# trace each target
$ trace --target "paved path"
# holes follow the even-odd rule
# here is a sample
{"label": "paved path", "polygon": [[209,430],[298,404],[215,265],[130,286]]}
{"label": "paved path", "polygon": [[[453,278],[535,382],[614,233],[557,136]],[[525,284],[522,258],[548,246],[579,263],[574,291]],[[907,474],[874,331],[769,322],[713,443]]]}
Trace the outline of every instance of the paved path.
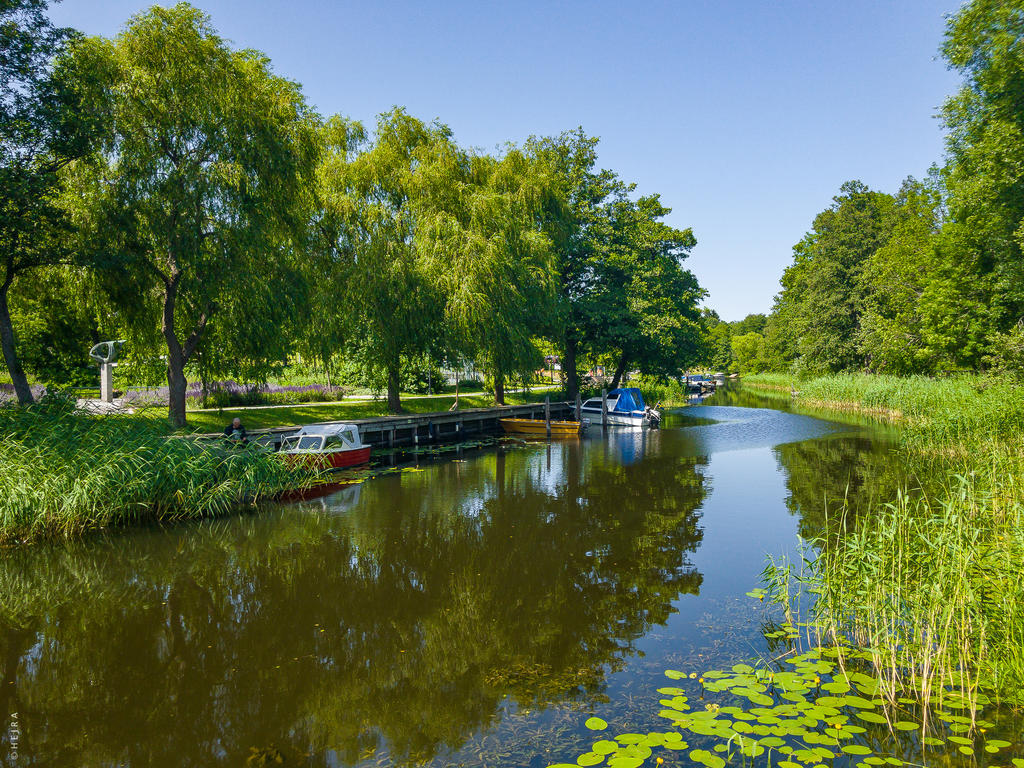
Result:
{"label": "paved path", "polygon": [[[384,398],[380,397],[376,398],[363,395],[350,395],[334,401],[252,406],[227,406],[220,408],[190,409],[189,412],[199,413],[206,412],[216,412],[224,410],[262,410],[295,408],[378,402]],[[401,395],[402,401],[433,398],[454,398],[454,393],[445,393],[429,395]],[[460,392],[458,397],[462,398],[493,394],[486,391],[476,391],[472,392]],[[553,384],[552,386],[533,387],[529,391],[556,391],[562,387]],[[523,389],[506,389],[506,394],[527,391]]]}
{"label": "paved path", "polygon": [[[252,406],[228,406],[220,408],[189,409],[188,413],[220,412],[225,410],[242,411],[285,409],[377,402],[381,399],[362,395],[350,395],[334,401]],[[78,399],[75,405],[80,409],[96,413],[114,413],[131,414],[136,411],[121,398],[117,398],[111,403],[98,399]],[[454,397],[454,392],[430,395],[402,395],[402,401],[420,399]],[[529,391],[542,392],[556,391],[562,387],[556,385],[532,387]],[[484,391],[459,392],[460,398],[492,394]],[[527,391],[526,389],[505,389],[508,394]],[[150,408],[156,404],[145,404]]]}

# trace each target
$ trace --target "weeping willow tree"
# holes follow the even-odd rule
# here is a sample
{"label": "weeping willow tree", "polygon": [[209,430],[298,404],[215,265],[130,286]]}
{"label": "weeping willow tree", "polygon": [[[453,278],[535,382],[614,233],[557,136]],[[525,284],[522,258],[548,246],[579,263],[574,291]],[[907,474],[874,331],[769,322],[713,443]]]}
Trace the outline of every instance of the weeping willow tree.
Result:
{"label": "weeping willow tree", "polygon": [[[539,165],[514,148],[500,159],[451,153],[438,159],[422,179],[432,214],[424,235],[445,301],[445,316],[453,346],[493,377],[495,401],[503,405],[505,383],[516,376],[526,378],[543,363],[535,340],[555,312],[556,292],[554,258],[551,239],[537,225],[544,212],[560,205],[550,179]],[[447,199],[439,199],[431,190],[444,190]]]}
{"label": "weeping willow tree", "polygon": [[367,135],[362,123],[334,115],[320,128],[321,158],[316,172],[310,217],[310,246],[305,264],[309,294],[310,309],[296,337],[298,351],[323,365],[328,385],[332,385],[331,364],[333,356],[352,340],[352,330],[358,321],[360,299],[350,284],[355,272],[355,258],[358,232],[355,199],[352,187],[350,166],[366,143]]}
{"label": "weeping willow tree", "polygon": [[269,60],[253,50],[234,51],[215,33],[207,16],[185,2],[133,17],[114,40],[92,39],[80,51],[103,61],[110,73],[105,105],[111,118],[105,147],[94,159],[95,175],[82,191],[92,207],[97,236],[96,250],[106,255],[109,282],[132,287],[121,296],[124,309],[149,330],[159,327],[167,357],[170,420],[179,425],[185,422],[186,367],[216,326],[220,340],[238,342],[237,357],[257,362],[279,356],[287,341],[282,337],[290,307],[301,301],[302,281],[294,274],[304,235],[304,191],[316,161],[315,114],[308,108],[297,85],[273,75]]}
{"label": "weeping willow tree", "polygon": [[[372,141],[364,141],[361,128],[334,121],[332,146],[320,168],[318,184],[320,198],[317,219],[325,262],[325,280],[338,285],[333,307],[339,321],[332,332],[347,334],[346,345],[371,369],[385,374],[389,411],[401,412],[400,390],[402,363],[436,351],[445,337],[442,327],[442,303],[429,259],[416,236],[434,209],[421,197],[427,193],[421,177],[432,173],[431,165],[454,149],[450,131],[445,125],[424,123],[398,108],[379,116]],[[435,190],[430,199],[436,202],[442,196]],[[458,195],[458,188],[446,192]]]}

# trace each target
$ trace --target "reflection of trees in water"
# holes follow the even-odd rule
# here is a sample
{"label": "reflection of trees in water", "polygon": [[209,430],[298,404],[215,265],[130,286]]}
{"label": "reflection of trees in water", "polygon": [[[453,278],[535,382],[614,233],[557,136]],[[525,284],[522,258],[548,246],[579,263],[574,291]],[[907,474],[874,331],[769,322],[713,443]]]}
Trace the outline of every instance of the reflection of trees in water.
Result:
{"label": "reflection of trees in water", "polygon": [[665,621],[678,594],[698,591],[701,578],[685,556],[700,543],[697,510],[705,495],[697,460],[653,455],[626,467],[600,449],[573,444],[516,451],[379,478],[349,496],[344,512],[309,503],[259,518],[238,519],[164,531],[136,532],[84,543],[10,552],[0,567],[0,690],[7,711],[20,712],[22,761],[27,765],[241,765],[251,748],[275,746],[286,758],[312,765],[330,764],[329,749],[350,763],[386,744],[396,759],[423,759],[459,745],[495,720],[505,695],[529,707],[594,696],[651,624]]}
{"label": "reflection of trees in water", "polygon": [[754,390],[739,386],[729,386],[717,390],[709,397],[703,400],[702,404],[710,406],[726,406],[756,408],[770,408],[788,412],[792,411],[791,404],[791,396],[789,392],[780,392],[772,390]]}
{"label": "reflection of trees in water", "polygon": [[900,490],[917,481],[908,472],[905,458],[886,440],[874,440],[869,437],[838,435],[825,438],[781,445],[774,448],[777,459],[786,472],[787,499],[786,504],[791,513],[799,515],[799,534],[805,539],[817,538],[826,530],[826,517],[830,525],[835,523],[844,512],[855,517],[869,511],[873,506],[893,502]]}

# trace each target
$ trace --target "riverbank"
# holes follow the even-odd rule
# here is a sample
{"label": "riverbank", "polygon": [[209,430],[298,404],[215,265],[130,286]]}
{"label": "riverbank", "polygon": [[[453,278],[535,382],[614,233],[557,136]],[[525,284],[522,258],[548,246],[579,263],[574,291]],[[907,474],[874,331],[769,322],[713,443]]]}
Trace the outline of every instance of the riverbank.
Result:
{"label": "riverbank", "polygon": [[210,517],[270,499],[286,489],[303,487],[314,479],[308,471],[294,471],[272,455],[258,450],[231,451],[221,446],[199,446],[193,441],[170,439],[171,429],[161,420],[120,416],[95,416],[77,411],[70,399],[50,396],[31,408],[0,407],[0,546],[50,537],[68,537],[103,528],[149,520],[177,520]]}
{"label": "riverbank", "polygon": [[842,508],[831,511],[831,526],[817,541],[807,569],[798,579],[778,567],[770,580],[776,599],[787,604],[800,593],[818,595],[813,610],[804,616],[823,642],[867,647],[877,671],[890,680],[892,697],[913,694],[925,700],[955,688],[977,704],[990,696],[1021,704],[1024,700],[1024,579],[1019,569],[1024,553],[1024,458],[1018,440],[1024,425],[1024,388],[1010,381],[974,376],[937,379],[863,375],[833,375],[798,381],[783,375],[766,374],[744,378],[744,386],[776,393],[790,391],[792,403],[819,411],[867,414],[899,426],[900,448],[906,461],[939,470],[945,480],[925,494],[911,484],[855,520]]}
{"label": "riverbank", "polygon": [[[233,418],[241,418],[248,430],[288,426],[327,421],[342,421],[389,416],[386,399],[363,399],[314,404],[193,410],[186,413],[190,431],[205,432],[221,431]],[[453,394],[403,397],[402,403],[407,413],[427,413],[449,411],[456,402]],[[537,388],[526,392],[507,392],[505,399],[509,406],[543,401],[545,397],[557,395],[558,389]],[[477,392],[458,396],[459,408],[482,408],[494,405],[493,394],[485,392]]]}
{"label": "riverbank", "polygon": [[940,379],[919,376],[901,377],[873,374],[840,374],[801,379],[785,374],[758,374],[742,378],[744,386],[775,392],[790,392],[794,402],[812,408],[869,415],[904,427],[908,439],[935,447],[989,450],[993,443],[1014,443],[1024,431],[1024,386],[1010,380],[974,375],[963,375]]}

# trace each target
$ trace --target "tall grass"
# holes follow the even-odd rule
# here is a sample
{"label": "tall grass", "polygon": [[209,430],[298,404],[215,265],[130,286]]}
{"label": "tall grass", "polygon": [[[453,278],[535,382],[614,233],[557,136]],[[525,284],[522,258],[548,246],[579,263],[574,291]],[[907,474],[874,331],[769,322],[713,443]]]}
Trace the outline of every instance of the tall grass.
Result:
{"label": "tall grass", "polygon": [[866,649],[891,701],[911,693],[923,701],[939,702],[950,689],[975,702],[989,692],[1018,704],[1024,703],[1024,572],[1024,514],[1015,473],[1010,487],[990,485],[989,479],[969,475],[949,478],[949,486],[937,497],[904,495],[855,522],[840,517],[838,530],[816,542],[818,555],[808,560],[801,576],[774,565],[767,575],[778,597],[795,592],[786,580],[798,580],[800,589],[817,597],[810,608],[810,626],[818,633],[817,642]]}
{"label": "tall grass", "polygon": [[0,542],[22,541],[46,535],[71,535],[113,524],[148,519],[182,519],[216,515],[273,496],[284,489],[309,484],[311,477],[288,467],[276,457],[257,448],[238,450],[169,436],[167,427],[162,422],[116,416],[95,416],[76,412],[70,400],[52,395],[32,408],[0,407]]}
{"label": "tall grass", "polygon": [[1012,380],[976,375],[963,375],[939,379],[920,376],[905,377],[871,374],[839,374],[800,380],[781,374],[759,374],[743,378],[744,385],[776,389],[794,387],[796,401],[811,406],[867,412],[901,423],[905,426],[907,440],[923,446],[964,447],[987,450],[993,441],[1013,441],[1024,432],[1024,387]]}
{"label": "tall grass", "polygon": [[[816,543],[818,551],[801,576],[794,576],[791,569],[770,568],[766,575],[779,596],[795,587],[815,596],[811,625],[827,640],[840,645],[850,643],[867,650],[878,672],[888,681],[891,697],[913,692],[927,700],[949,688],[960,689],[974,701],[986,691],[1024,705],[1024,465],[1024,455],[1017,443],[1024,432],[1024,388],[1010,381],[974,376],[939,379],[861,375],[836,375],[794,382],[796,402],[817,407],[870,412],[902,425],[902,449],[908,462],[941,467],[944,477],[937,491],[925,493],[906,487],[897,497],[854,520],[839,511],[829,530]],[[770,375],[747,378],[744,383],[776,388],[788,378]]]}

